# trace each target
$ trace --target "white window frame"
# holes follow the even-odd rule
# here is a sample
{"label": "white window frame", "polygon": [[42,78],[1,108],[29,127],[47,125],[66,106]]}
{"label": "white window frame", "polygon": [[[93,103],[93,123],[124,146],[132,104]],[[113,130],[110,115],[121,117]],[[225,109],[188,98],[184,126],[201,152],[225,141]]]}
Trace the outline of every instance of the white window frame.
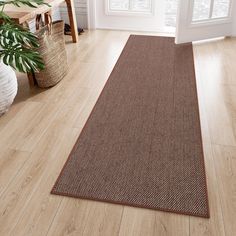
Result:
{"label": "white window frame", "polygon": [[189,13],[188,19],[189,25],[189,27],[201,27],[205,25],[213,25],[221,23],[231,23],[232,21],[233,2],[233,0],[230,0],[229,7],[229,11],[227,16],[225,17],[212,18],[213,11],[214,5],[214,1],[216,0],[211,0],[210,10],[209,14],[209,18],[207,19],[197,20],[193,20],[194,5],[194,1],[190,3],[189,8],[190,8]]}
{"label": "white window frame", "polygon": [[110,0],[105,0],[105,13],[106,15],[127,16],[145,16],[150,17],[154,16],[155,2],[155,0],[151,0],[151,8],[150,12],[140,11],[123,10],[111,10],[109,4],[110,6]]}

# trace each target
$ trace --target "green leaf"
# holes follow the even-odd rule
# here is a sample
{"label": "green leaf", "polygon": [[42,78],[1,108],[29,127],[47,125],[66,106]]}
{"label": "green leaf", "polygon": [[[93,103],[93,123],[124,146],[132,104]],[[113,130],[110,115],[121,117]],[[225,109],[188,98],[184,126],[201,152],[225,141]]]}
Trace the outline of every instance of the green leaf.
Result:
{"label": "green leaf", "polygon": [[12,22],[11,18],[6,14],[2,11],[0,11],[0,19],[1,19],[5,22]]}
{"label": "green leaf", "polygon": [[40,70],[44,69],[44,63],[38,52],[34,51],[30,49],[24,48],[19,44],[16,45],[7,47],[1,50],[0,51],[0,59],[2,59],[4,63],[4,64],[9,65],[15,69],[20,72],[25,72],[23,73],[34,71],[36,72]]}
{"label": "green leaf", "polygon": [[32,8],[36,8],[41,5],[45,5],[49,7],[51,6],[43,1],[45,0],[0,0],[0,8],[1,6],[0,15],[0,59],[6,64],[21,72],[25,72],[38,71],[44,69],[44,64],[42,58],[36,50],[39,46],[37,37],[27,29],[26,29],[19,25],[15,24],[5,12],[4,14],[4,7],[7,5],[13,5],[19,7],[23,5],[28,6]]}
{"label": "green leaf", "polygon": [[46,5],[50,7],[51,6],[43,1],[45,0],[0,0],[0,8],[1,6],[3,7],[7,5],[13,5],[19,7],[22,5],[24,5],[34,8],[36,8],[41,5]]}
{"label": "green leaf", "polygon": [[12,44],[21,44],[26,46],[27,47],[33,47],[35,48],[39,46],[37,39],[37,37],[32,33],[26,29],[19,25],[14,24],[10,23],[7,23],[0,25],[0,44],[3,48],[7,46],[9,43]]}

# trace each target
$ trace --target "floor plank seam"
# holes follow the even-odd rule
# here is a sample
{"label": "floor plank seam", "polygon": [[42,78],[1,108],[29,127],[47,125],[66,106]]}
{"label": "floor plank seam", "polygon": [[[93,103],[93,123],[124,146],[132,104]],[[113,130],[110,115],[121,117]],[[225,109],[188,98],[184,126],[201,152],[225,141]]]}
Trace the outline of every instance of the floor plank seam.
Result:
{"label": "floor plank seam", "polygon": [[49,225],[47,232],[45,236],[49,236],[48,235],[52,226],[57,215],[62,203],[64,199],[65,198],[62,198],[58,206],[56,211],[50,224]]}
{"label": "floor plank seam", "polygon": [[[4,190],[4,192],[3,190],[1,194],[0,192],[0,200],[1,198],[5,193],[8,189],[8,188],[12,183],[17,176],[18,176],[20,171],[21,171],[28,161],[30,161],[30,159],[26,159],[20,168],[19,170],[18,168],[18,170],[12,179],[9,183],[8,185]],[[29,154],[29,158],[31,156],[32,152],[28,152]]]}

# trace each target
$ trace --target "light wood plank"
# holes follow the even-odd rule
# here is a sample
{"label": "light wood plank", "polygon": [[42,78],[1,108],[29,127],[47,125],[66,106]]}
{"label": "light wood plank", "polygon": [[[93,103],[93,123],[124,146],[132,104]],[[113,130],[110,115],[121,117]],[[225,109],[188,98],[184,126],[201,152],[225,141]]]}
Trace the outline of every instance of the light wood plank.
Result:
{"label": "light wood plank", "polygon": [[[203,78],[205,78],[202,74],[202,67],[201,63],[202,61],[200,58],[202,54],[198,52],[199,46],[195,46],[194,50],[195,54],[195,67],[197,79],[198,95],[200,113],[203,144],[205,164],[207,180],[208,189],[208,193],[210,212],[210,218],[208,220],[196,217],[190,217],[190,235],[196,236],[200,235],[211,236],[209,235],[216,236],[221,236],[225,235],[223,220],[223,216],[222,211],[220,199],[219,195],[218,184],[216,180],[216,170],[215,172],[213,157],[211,145],[211,137],[207,120],[207,116],[205,104],[204,84]],[[206,44],[201,47],[206,47]]]}
{"label": "light wood plank", "polygon": [[[0,214],[1,214],[0,229],[0,235],[7,235],[17,222],[20,216],[24,213],[24,209],[38,185],[43,174],[44,170],[47,165],[51,164],[48,157],[53,156],[57,153],[59,148],[62,144],[62,140],[60,140],[61,133],[59,130],[61,129],[54,129],[53,132],[48,133],[41,142],[38,146],[36,150],[32,154],[29,160],[20,171],[18,174],[1,197]],[[34,155],[37,154],[37,156]]]}
{"label": "light wood plank", "polygon": [[0,196],[8,186],[10,182],[14,179],[18,172],[22,167],[26,161],[27,161],[30,156],[30,153],[28,152],[23,152],[11,149],[7,149],[6,151],[2,151],[0,155]]}
{"label": "light wood plank", "polygon": [[123,215],[120,229],[119,236],[127,236],[125,235],[134,236],[140,236],[144,235],[149,236],[161,235],[166,236],[176,236],[189,235],[189,216],[178,215],[149,210],[129,207],[125,207]]}
{"label": "light wood plank", "polygon": [[[68,235],[73,236],[81,235],[88,236],[103,236],[118,235],[122,214],[123,210],[123,206],[92,201],[72,199],[64,199],[61,205],[57,215],[52,225],[48,234],[49,236],[58,235],[64,236]],[[68,220],[64,221],[64,215],[66,215]]]}
{"label": "light wood plank", "polygon": [[[25,104],[25,102],[21,102],[19,103],[15,103],[14,106],[12,106],[8,112],[4,114],[5,115],[0,118],[0,133],[3,128],[4,130],[4,128],[7,124],[8,123],[19,113],[17,112],[20,112]],[[16,99],[18,99],[18,94],[17,97]]]}
{"label": "light wood plank", "polygon": [[[28,203],[24,205],[24,201],[20,203],[24,210],[19,213],[15,214],[16,220],[15,218],[16,225],[9,229],[10,235],[17,235],[21,236],[32,235],[38,236],[47,234],[49,226],[53,220],[56,213],[61,203],[62,199],[61,197],[56,197],[50,194],[50,191],[65,161],[65,157],[67,157],[73,146],[79,132],[79,130],[73,128],[71,129],[65,126],[63,127],[60,123],[52,126],[48,133],[52,133],[56,126],[60,126],[61,130],[58,134],[60,137],[60,142],[55,144],[52,148],[55,154],[53,155],[45,155],[49,157],[48,163],[42,171],[43,171],[42,177],[39,182],[35,184],[36,188],[31,191],[30,196],[26,196],[24,200]],[[35,157],[38,157],[38,153],[34,152]],[[55,147],[59,144],[59,148]],[[45,164],[41,163],[42,167]],[[59,140],[55,140],[56,143]],[[23,224],[26,227],[22,227]],[[23,190],[21,194],[23,195]]]}
{"label": "light wood plank", "polygon": [[235,60],[235,54],[229,52],[229,44],[232,51],[236,44],[236,42],[234,39],[230,41],[228,39],[224,40],[218,40],[203,44],[195,45],[197,56],[196,60],[199,65],[199,79],[201,79],[202,85],[202,91],[204,94],[204,105],[206,110],[209,127],[211,138],[211,142],[216,144],[231,145],[236,146],[236,132],[235,128],[233,124],[234,123],[235,115],[232,108],[236,106],[236,100],[234,95],[236,91],[236,87],[229,84],[229,80],[230,80],[228,71],[230,71],[231,75],[234,71],[230,65],[231,64],[228,59],[229,57],[231,62]]}
{"label": "light wood plank", "polygon": [[224,220],[225,231],[227,236],[235,235],[236,229],[235,219],[236,217],[236,160],[236,147],[232,147],[219,145],[213,145],[214,159],[215,164],[218,183],[218,188],[220,192],[220,195]]}
{"label": "light wood plank", "polygon": [[14,143],[18,141],[21,134],[26,128],[30,122],[31,122],[36,118],[38,113],[43,107],[43,103],[37,102],[27,102],[18,113],[15,117],[10,120],[0,131],[0,149],[10,148],[12,145],[12,143]]}

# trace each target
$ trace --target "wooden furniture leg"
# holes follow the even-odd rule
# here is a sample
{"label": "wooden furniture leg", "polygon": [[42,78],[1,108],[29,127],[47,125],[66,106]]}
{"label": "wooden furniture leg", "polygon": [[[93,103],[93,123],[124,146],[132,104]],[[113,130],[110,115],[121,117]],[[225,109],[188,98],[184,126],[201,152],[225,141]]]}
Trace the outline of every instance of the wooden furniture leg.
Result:
{"label": "wooden furniture leg", "polygon": [[71,33],[72,39],[74,43],[78,42],[78,33],[76,17],[75,12],[74,4],[74,0],[65,0],[67,5],[68,14],[71,28]]}
{"label": "wooden furniture leg", "polygon": [[37,84],[35,77],[33,72],[31,73],[27,73],[28,80],[29,84],[31,87]]}
{"label": "wooden furniture leg", "polygon": [[[35,85],[36,85],[37,82],[36,81],[35,76],[33,72],[32,73],[28,72],[27,75],[28,80],[29,84],[31,87]],[[21,25],[25,28],[28,28],[29,30],[29,26],[28,22],[25,22]]]}

